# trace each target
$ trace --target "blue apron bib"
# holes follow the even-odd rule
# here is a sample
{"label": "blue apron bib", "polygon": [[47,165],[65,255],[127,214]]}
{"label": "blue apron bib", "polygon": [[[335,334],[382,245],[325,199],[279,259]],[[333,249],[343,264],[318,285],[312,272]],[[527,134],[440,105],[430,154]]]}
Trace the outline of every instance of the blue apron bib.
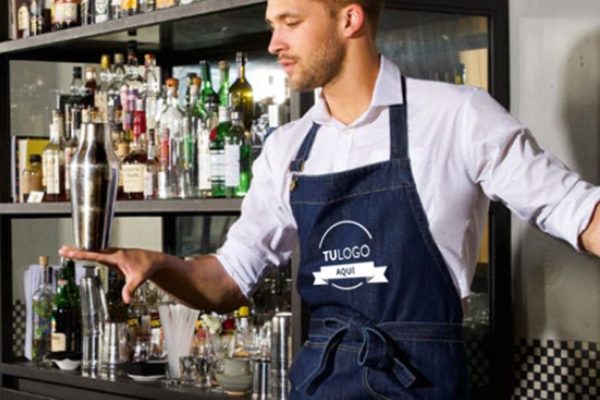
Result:
{"label": "blue apron bib", "polygon": [[320,125],[313,125],[289,168],[294,174],[290,189],[290,202],[298,228],[301,260],[297,281],[297,288],[311,315],[308,338],[290,369],[291,399],[437,399],[444,400],[469,398],[462,326],[462,305],[445,263],[430,233],[427,219],[416,189],[408,156],[406,84],[402,76],[403,104],[390,106],[390,160],[336,173],[317,175],[301,175]]}

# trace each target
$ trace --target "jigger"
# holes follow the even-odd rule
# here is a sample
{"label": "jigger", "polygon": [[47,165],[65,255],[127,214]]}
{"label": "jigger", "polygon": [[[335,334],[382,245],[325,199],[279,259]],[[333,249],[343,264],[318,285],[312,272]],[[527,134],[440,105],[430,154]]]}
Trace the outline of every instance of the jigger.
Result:
{"label": "jigger", "polygon": [[70,184],[73,227],[76,247],[87,250],[102,250],[108,246],[118,184],[118,160],[113,151],[108,124],[93,122],[95,112],[89,109],[82,111],[82,132],[79,145],[70,164]]}

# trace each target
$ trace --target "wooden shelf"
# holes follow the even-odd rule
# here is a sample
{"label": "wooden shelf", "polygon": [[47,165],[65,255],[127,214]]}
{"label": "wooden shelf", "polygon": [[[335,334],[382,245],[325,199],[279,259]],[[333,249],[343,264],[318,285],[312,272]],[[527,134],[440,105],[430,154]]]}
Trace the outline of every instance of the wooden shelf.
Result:
{"label": "wooden shelf", "polygon": [[6,381],[15,381],[16,388],[34,394],[60,398],[69,394],[76,396],[81,389],[90,394],[89,390],[93,390],[98,395],[104,394],[113,396],[118,395],[138,398],[180,400],[207,399],[225,399],[229,398],[244,399],[251,399],[250,394],[232,397],[215,389],[210,391],[192,387],[183,387],[167,388],[160,382],[141,383],[133,381],[125,376],[112,380],[97,378],[82,377],[79,371],[62,371],[55,368],[38,368],[27,362],[7,363],[0,364],[0,372]]}
{"label": "wooden shelf", "polygon": [[[240,212],[242,199],[191,199],[189,200],[154,200],[132,201],[117,201],[114,215],[120,216],[151,215],[175,215],[206,214],[234,214]],[[0,204],[0,215],[11,216],[18,218],[45,217],[71,217],[71,206],[69,202],[61,202],[59,203],[41,203],[37,204],[17,203],[8,203]]]}
{"label": "wooden shelf", "polygon": [[77,27],[16,40],[0,42],[0,55],[6,55],[11,59],[26,59],[56,61],[73,61],[79,59],[84,60],[93,54],[97,58],[98,51],[107,52],[114,50],[124,51],[127,40],[138,40],[141,51],[154,51],[167,54],[215,47],[237,42],[243,37],[245,41],[252,40],[252,35],[261,37],[268,33],[268,28],[263,19],[267,0],[201,0],[195,3],[90,25]]}

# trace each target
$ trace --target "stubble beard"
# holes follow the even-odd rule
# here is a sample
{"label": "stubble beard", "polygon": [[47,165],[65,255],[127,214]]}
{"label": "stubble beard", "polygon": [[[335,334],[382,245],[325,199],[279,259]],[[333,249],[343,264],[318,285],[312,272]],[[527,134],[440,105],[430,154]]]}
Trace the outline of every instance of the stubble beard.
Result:
{"label": "stubble beard", "polygon": [[346,47],[336,36],[336,32],[332,29],[329,33],[326,39],[321,45],[317,46],[314,53],[306,57],[304,64],[297,58],[297,64],[298,68],[297,75],[290,77],[290,86],[293,90],[300,91],[310,91],[324,86],[334,80],[340,74],[346,55]]}

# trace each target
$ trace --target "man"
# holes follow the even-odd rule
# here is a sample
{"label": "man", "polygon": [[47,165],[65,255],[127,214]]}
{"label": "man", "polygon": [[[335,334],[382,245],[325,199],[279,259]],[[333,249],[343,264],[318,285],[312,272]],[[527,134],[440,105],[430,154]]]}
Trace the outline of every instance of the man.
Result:
{"label": "man", "polygon": [[128,303],[134,290],[148,278],[192,307],[225,311],[241,305],[251,293],[267,263],[278,265],[288,259],[295,244],[299,242],[302,258],[296,286],[311,312],[309,337],[290,370],[292,398],[339,399],[459,399],[468,397],[465,356],[461,332],[462,300],[468,296],[488,198],[505,202],[513,211],[546,232],[570,242],[574,247],[600,255],[600,215],[594,210],[600,199],[600,192],[538,148],[528,131],[485,94],[477,89],[403,78],[394,64],[378,54],[374,37],[383,0],[269,0],[266,17],[274,32],[268,50],[277,56],[295,90],[311,90],[322,86],[321,99],[303,118],[287,125],[270,137],[254,167],[253,184],[242,206],[242,213],[217,254],[186,262],[172,256],[143,250],[115,249],[100,254],[63,247],[59,253],[67,257],[97,261],[119,269],[126,275],[123,298]]}

